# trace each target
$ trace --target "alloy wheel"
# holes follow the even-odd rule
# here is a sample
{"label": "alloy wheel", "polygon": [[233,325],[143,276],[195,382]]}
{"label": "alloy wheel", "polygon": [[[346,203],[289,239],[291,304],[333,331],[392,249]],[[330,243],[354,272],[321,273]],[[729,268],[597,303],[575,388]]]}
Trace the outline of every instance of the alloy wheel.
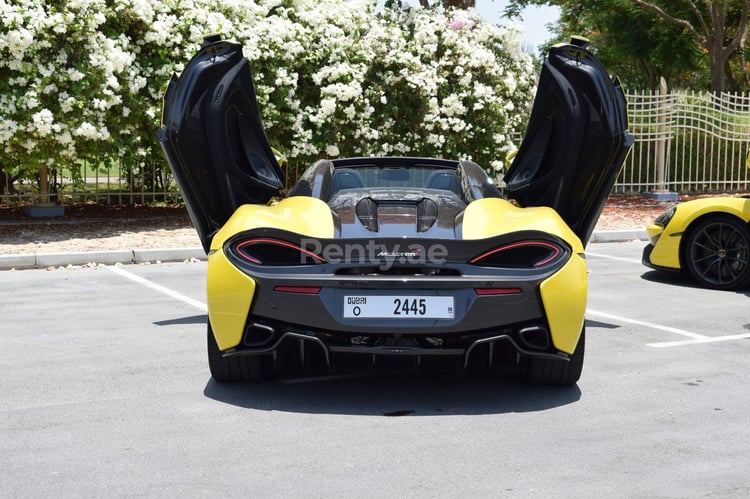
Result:
{"label": "alloy wheel", "polygon": [[739,221],[728,217],[714,217],[701,222],[689,236],[686,255],[688,269],[694,278],[703,285],[718,289],[736,289],[746,284],[750,279],[750,231],[746,225]]}

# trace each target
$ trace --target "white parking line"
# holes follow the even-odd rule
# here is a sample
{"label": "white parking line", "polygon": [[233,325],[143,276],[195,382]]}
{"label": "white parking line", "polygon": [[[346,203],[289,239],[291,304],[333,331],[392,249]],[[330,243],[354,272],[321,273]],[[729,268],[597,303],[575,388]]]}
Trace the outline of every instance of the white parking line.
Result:
{"label": "white parking line", "polygon": [[587,314],[598,316],[618,321],[647,327],[672,333],[691,338],[695,340],[704,340],[709,339],[712,337],[699,334],[668,326],[666,326],[639,320],[610,314],[593,310],[587,308]]}
{"label": "white parking line", "polygon": [[744,339],[750,338],[750,333],[743,333],[744,334],[718,336],[716,337],[707,337],[700,339],[666,342],[648,343],[647,346],[658,348],[683,346],[688,345],[712,343]]}
{"label": "white parking line", "polygon": [[[647,343],[646,346],[657,348],[675,347],[689,345],[703,344],[736,340],[745,339],[750,338],[750,333],[734,334],[730,334],[718,336],[711,336],[703,335],[680,329],[610,314],[588,309],[587,314],[606,318],[621,322],[637,325],[668,332],[686,337],[691,339],[684,340]],[[643,264],[640,260],[617,257],[598,253],[592,253],[587,251],[585,256],[591,256],[596,258],[600,258],[636,264]]]}
{"label": "white parking line", "polygon": [[712,343],[744,339],[750,339],[750,333],[716,336],[707,336],[680,329],[624,317],[588,309],[587,310],[587,315],[597,316],[618,321],[660,330],[687,337],[692,339],[684,340],[649,343],[645,344],[650,347],[658,348],[673,347]]}
{"label": "white parking line", "polygon": [[[586,314],[626,323],[643,326],[668,332],[690,338],[690,340],[648,343],[647,346],[658,348],[710,343],[750,338],[750,333],[746,333],[734,335],[727,335],[715,337],[703,335],[676,328],[611,314],[594,310],[587,309]],[[175,291],[134,274],[123,269],[118,265],[103,267],[108,270],[119,275],[192,306],[207,313],[207,305]],[[615,259],[629,261],[624,259],[614,258]]]}
{"label": "white parking line", "polygon": [[586,251],[585,254],[587,256],[593,256],[598,258],[602,258],[630,263],[638,264],[642,264],[642,260],[631,259],[607,255],[595,253],[593,253]]}
{"label": "white parking line", "polygon": [[120,266],[115,265],[113,266],[105,266],[105,268],[116,274],[120,275],[140,284],[190,305],[204,312],[207,312],[207,305],[204,303],[193,299],[187,296],[136,275],[121,268]]}

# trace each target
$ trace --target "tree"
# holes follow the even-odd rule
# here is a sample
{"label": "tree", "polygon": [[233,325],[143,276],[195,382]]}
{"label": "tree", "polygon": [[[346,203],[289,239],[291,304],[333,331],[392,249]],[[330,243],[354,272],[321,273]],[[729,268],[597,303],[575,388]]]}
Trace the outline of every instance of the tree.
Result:
{"label": "tree", "polygon": [[[647,72],[653,69],[649,60],[653,54],[665,54],[665,68],[677,69],[675,62],[669,60],[670,54],[680,57],[679,64],[700,67],[696,60],[681,53],[675,46],[680,47],[686,35],[692,40],[695,54],[706,59],[706,66],[709,70],[711,91],[718,93],[724,91],[726,74],[731,56],[738,51],[743,61],[748,27],[748,14],[750,10],[750,0],[719,0],[699,2],[692,0],[637,0],[633,1],[569,0],[511,0],[505,15],[517,16],[526,5],[555,5],[570,14],[566,22],[575,23],[577,19],[597,19],[601,22],[588,26],[608,29],[601,38],[602,46],[612,50],[617,43],[620,56],[632,55]],[[666,22],[662,25],[655,24],[632,7],[639,6],[643,11],[652,13]],[[624,11],[628,12],[628,18],[616,20]],[[652,53],[645,58],[642,56],[644,47]],[[648,45],[639,44],[639,39],[648,41]],[[610,66],[616,66],[610,61],[604,61]]]}
{"label": "tree", "polygon": [[692,37],[677,27],[666,22],[653,12],[641,7],[629,0],[615,0],[608,2],[607,9],[597,8],[600,3],[594,0],[562,8],[559,23],[568,34],[584,35],[590,39],[597,55],[608,68],[619,76],[629,88],[657,89],[661,76],[665,78],[670,87],[688,86],[692,87],[708,85],[708,81],[702,77],[707,71],[702,54],[695,50]]}
{"label": "tree", "polygon": [[724,89],[725,70],[731,55],[738,49],[744,51],[747,36],[748,24],[748,15],[750,11],[750,0],[714,1],[697,3],[692,0],[685,0],[690,8],[691,16],[680,17],[665,9],[663,2],[653,2],[642,0],[635,0],[639,5],[652,10],[669,22],[686,30],[692,35],[698,44],[708,55],[711,78],[711,88],[714,93],[721,93]]}

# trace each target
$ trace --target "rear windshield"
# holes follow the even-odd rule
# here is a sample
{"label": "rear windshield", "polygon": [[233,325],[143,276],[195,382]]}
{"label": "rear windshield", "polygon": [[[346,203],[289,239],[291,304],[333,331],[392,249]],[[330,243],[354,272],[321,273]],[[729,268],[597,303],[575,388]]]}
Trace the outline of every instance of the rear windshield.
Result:
{"label": "rear windshield", "polygon": [[423,167],[419,166],[407,168],[367,166],[369,167],[345,168],[337,168],[334,174],[334,178],[338,189],[359,188],[426,188],[447,190],[457,192],[459,182],[455,170],[445,168]]}

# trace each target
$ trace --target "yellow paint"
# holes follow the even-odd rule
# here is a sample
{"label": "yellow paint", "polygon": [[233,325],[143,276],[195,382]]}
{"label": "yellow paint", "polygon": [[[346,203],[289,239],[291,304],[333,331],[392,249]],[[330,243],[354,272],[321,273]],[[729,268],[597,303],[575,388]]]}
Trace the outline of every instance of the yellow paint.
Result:
{"label": "yellow paint", "polygon": [[332,238],[334,234],[333,216],[329,207],[324,201],[316,198],[304,196],[294,196],[266,206],[246,204],[239,207],[212,240],[211,249],[220,250],[225,241],[239,232],[256,228],[274,228],[294,232],[304,236],[322,238]]}
{"label": "yellow paint", "polygon": [[536,230],[557,236],[570,244],[573,254],[563,268],[540,284],[540,294],[546,312],[553,344],[558,350],[572,354],[577,344],[583,326],[587,299],[587,272],[583,246],[580,240],[554,210],[548,207],[535,207],[519,208],[506,200],[498,198],[483,198],[470,203],[465,210],[462,232],[464,239],[480,239],[513,232],[528,230]]}
{"label": "yellow paint", "polygon": [[587,299],[587,275],[585,259],[578,254],[573,254],[571,258],[562,269],[540,284],[540,293],[547,317],[553,344],[558,350],[572,354],[576,347],[584,322]]}
{"label": "yellow paint", "polygon": [[474,201],[467,206],[464,214],[462,232],[463,239],[481,239],[523,230],[533,230],[545,232],[559,237],[569,243],[574,253],[583,253],[583,247],[580,240],[553,209],[548,207],[535,207],[519,208],[508,201],[500,198],[483,198]]}
{"label": "yellow paint", "polygon": [[[222,251],[222,246],[227,239],[240,232],[254,228],[266,227],[283,229],[310,237],[329,238],[334,234],[333,218],[327,203],[315,198],[301,196],[288,198],[268,206],[242,205],[213,239],[208,261],[207,286],[209,316],[219,349],[225,350],[236,346],[240,343],[255,292],[256,282],[231,264]],[[466,209],[462,231],[464,239],[480,239],[523,230],[536,230],[558,236],[570,244],[573,251],[572,257],[561,270],[541,284],[540,291],[547,315],[554,347],[564,352],[573,353],[583,325],[587,296],[587,278],[583,247],[580,241],[554,210],[546,207],[519,208],[504,199],[488,198],[472,202]]]}
{"label": "yellow paint", "polygon": [[310,237],[331,238],[334,234],[333,220],[330,209],[326,203],[316,198],[300,196],[295,196],[266,206],[258,205],[244,205],[239,207],[212,240],[207,272],[207,298],[210,322],[220,350],[235,347],[241,342],[245,325],[255,292],[256,282],[229,262],[224,253],[222,247],[226,240],[240,232],[256,228],[274,228],[286,230]]}
{"label": "yellow paint", "polygon": [[220,351],[237,346],[241,342],[245,324],[255,292],[256,282],[249,276],[240,271],[226,258],[222,250],[210,253],[208,258],[207,281],[207,302],[210,322]]}

